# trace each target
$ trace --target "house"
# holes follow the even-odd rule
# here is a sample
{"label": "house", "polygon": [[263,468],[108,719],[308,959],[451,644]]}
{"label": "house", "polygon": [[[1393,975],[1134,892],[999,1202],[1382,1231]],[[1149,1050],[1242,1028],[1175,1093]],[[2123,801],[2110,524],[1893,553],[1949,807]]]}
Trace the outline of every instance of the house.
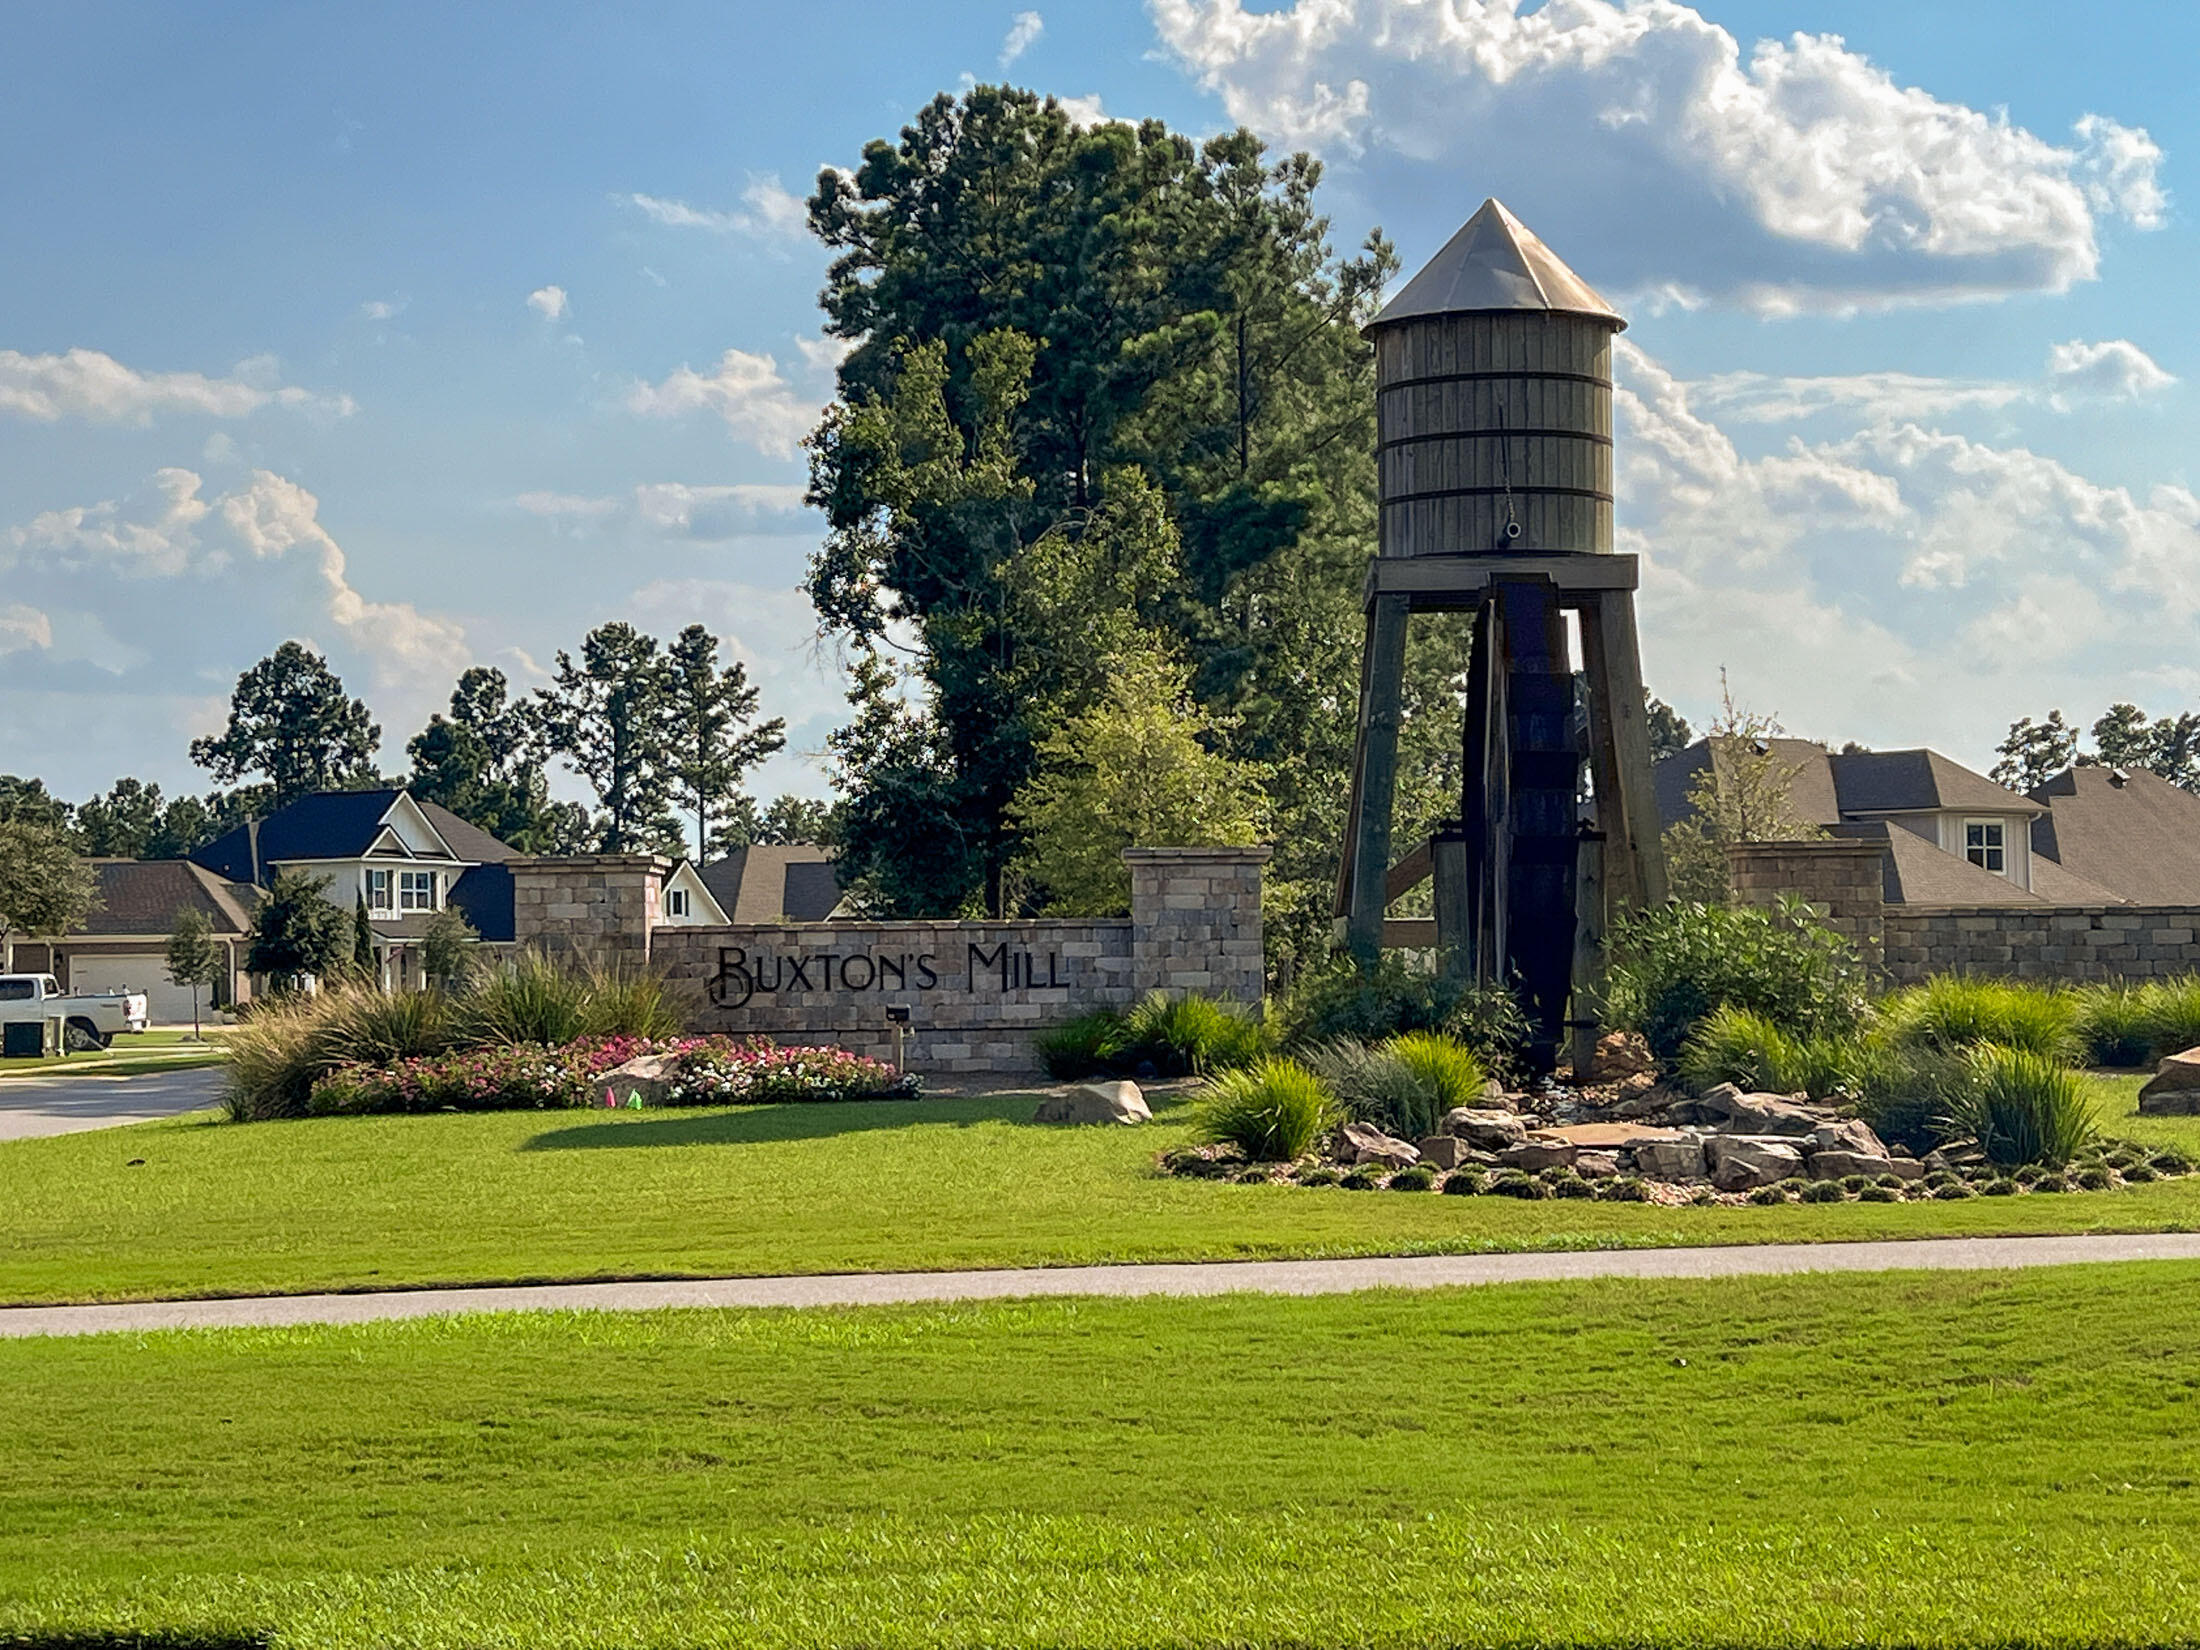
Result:
{"label": "house", "polygon": [[212,941],[224,960],[223,981],[210,993],[199,994],[199,1011],[250,996],[241,968],[250,942],[252,911],[260,892],[186,860],[144,861],[100,859],[92,861],[99,901],[80,927],[54,946],[16,945],[17,967],[55,974],[71,992],[142,991],[147,995],[149,1015],[154,1024],[187,1023],[193,1018],[193,991],[169,981],[165,948],[178,920],[186,910],[195,910],[207,918]]}
{"label": "house", "polygon": [[675,864],[665,877],[661,887],[656,925],[662,927],[690,927],[726,924],[731,920],[697,867],[690,861],[683,859]]}
{"label": "house", "polygon": [[2147,771],[2089,765],[2070,768],[2027,793],[2044,810],[2032,825],[2031,842],[2035,861],[2073,869],[2120,900],[2146,906],[2200,906],[2200,798]]}
{"label": "house", "polygon": [[[2149,792],[2154,814],[2135,812],[2119,794],[2103,801],[2105,785],[2064,776],[2022,796],[1930,749],[1837,753],[1814,741],[1769,738],[1757,744],[1786,777],[1790,805],[1796,817],[1823,827],[1830,836],[1883,843],[1885,896],[1888,905],[1979,906],[2102,906],[2138,898],[2117,885],[2111,862],[2161,827],[2181,828],[2188,842],[2193,888],[2200,895],[2200,800],[2153,780],[2190,809],[2175,826],[2176,807]],[[1668,826],[1694,814],[1690,794],[1705,771],[1721,772],[1729,757],[1703,739],[1656,765],[1654,779],[1661,817]],[[2055,788],[2070,780],[2091,805],[2078,833],[2058,829],[2054,820],[2068,794]]]}
{"label": "house", "polygon": [[766,924],[825,921],[833,915],[842,897],[832,850],[816,844],[754,844],[701,869],[700,876],[729,922]]}

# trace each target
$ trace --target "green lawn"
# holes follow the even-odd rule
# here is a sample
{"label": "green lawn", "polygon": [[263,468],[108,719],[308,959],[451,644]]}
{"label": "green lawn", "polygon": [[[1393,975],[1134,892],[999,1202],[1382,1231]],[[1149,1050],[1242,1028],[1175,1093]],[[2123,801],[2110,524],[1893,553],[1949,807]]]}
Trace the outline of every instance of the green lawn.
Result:
{"label": "green lawn", "polygon": [[[251,1125],[185,1120],[0,1145],[0,1302],[141,1298],[548,1279],[796,1273],[1232,1258],[2200,1227],[2200,1176],[2114,1193],[1900,1205],[1859,1204],[1727,1210],[1226,1185],[1156,1176],[1154,1153],[1191,1136],[1183,1104],[1163,1102],[1155,1124],[1138,1129],[1034,1127],[1032,1097],[623,1114],[558,1112],[351,1118]],[[2200,1120],[2123,1118],[2111,1127],[2200,1152]],[[2128,1113],[2135,1082],[2104,1084],[2113,1105]]]}
{"label": "green lawn", "polygon": [[2200,1292],[2200,1265],[2162,1264],[2019,1273],[1595,1283],[1305,1299],[1074,1301],[772,1313],[532,1314],[329,1329],[199,1332],[0,1344],[0,1384],[13,1395],[0,1451],[0,1643],[337,1646],[1493,1645],[2200,1644],[2200,1311],[2165,1309]]}
{"label": "green lawn", "polygon": [[208,1026],[202,1043],[193,1041],[190,1031],[166,1028],[117,1035],[108,1051],[70,1054],[51,1058],[0,1058],[0,1078],[22,1074],[75,1074],[130,1075],[150,1071],[185,1069],[221,1063],[227,1056],[220,1040],[224,1028]]}

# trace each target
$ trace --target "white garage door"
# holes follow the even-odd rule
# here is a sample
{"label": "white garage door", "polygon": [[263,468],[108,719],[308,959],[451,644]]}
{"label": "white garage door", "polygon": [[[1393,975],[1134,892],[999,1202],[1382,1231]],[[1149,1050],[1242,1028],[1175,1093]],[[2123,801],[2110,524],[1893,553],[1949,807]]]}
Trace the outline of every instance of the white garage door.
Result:
{"label": "white garage door", "polygon": [[[149,1018],[153,1025],[189,1025],[192,1019],[192,994],[190,988],[174,986],[168,979],[165,956],[158,954],[71,957],[69,986],[72,991],[89,993],[118,990],[142,991],[147,995]],[[202,988],[200,995],[203,1015],[209,994]]]}

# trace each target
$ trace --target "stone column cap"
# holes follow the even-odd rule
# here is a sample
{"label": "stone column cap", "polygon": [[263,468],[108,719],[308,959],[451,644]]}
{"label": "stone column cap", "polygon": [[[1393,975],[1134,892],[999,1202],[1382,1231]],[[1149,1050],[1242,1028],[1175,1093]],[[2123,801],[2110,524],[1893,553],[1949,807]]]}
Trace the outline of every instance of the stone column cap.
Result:
{"label": "stone column cap", "polygon": [[1135,847],[1124,850],[1121,857],[1128,863],[1182,862],[1203,860],[1261,864],[1273,858],[1274,849],[1266,844],[1236,847],[1222,846],[1196,847]]}
{"label": "stone column cap", "polygon": [[652,853],[628,854],[569,855],[557,856],[518,856],[504,863],[511,869],[647,869],[662,872],[669,871],[675,862],[666,856]]}

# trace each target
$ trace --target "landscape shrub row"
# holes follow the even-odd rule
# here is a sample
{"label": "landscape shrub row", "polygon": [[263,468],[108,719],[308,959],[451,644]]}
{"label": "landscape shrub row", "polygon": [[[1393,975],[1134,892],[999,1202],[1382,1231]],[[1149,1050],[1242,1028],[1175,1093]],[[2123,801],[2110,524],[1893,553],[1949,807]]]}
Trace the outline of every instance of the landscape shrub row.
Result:
{"label": "landscape shrub row", "polygon": [[1474,1102],[1486,1081],[1477,1055],[1457,1039],[1421,1030],[1371,1046],[1340,1037],[1315,1046],[1302,1060],[1269,1057],[1248,1068],[1223,1072],[1210,1081],[1198,1104],[1198,1125],[1208,1141],[1229,1144],[1256,1162],[1287,1162],[1305,1155],[1341,1122],[1360,1120],[1411,1140],[1433,1133],[1447,1110]]}
{"label": "landscape shrub row", "polygon": [[1042,1033],[1037,1048],[1048,1074],[1067,1081],[1098,1075],[1195,1076],[1253,1064],[1273,1050],[1273,1040],[1266,1025],[1240,1004],[1193,994],[1174,998],[1156,990],[1126,1011],[1100,1008]]}
{"label": "landscape shrub row", "polygon": [[663,1056],[663,1078],[649,1085],[653,1104],[695,1106],[792,1101],[844,1101],[913,1095],[915,1083],[882,1062],[833,1048],[776,1046],[763,1041],[712,1037],[661,1039],[622,1037],[580,1040],[560,1046],[521,1044],[407,1058],[384,1064],[343,1066],[321,1077],[312,1088],[307,1110],[314,1115],[625,1106],[638,1089],[606,1080],[606,1075],[640,1056]]}

